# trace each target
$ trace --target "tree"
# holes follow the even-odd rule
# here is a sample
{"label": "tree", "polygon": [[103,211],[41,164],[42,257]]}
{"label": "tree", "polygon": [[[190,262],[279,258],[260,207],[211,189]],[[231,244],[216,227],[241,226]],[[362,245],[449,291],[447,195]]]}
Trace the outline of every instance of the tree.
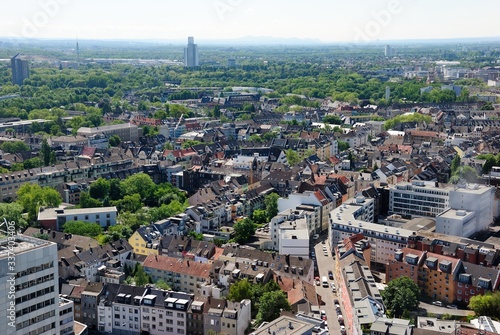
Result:
{"label": "tree", "polygon": [[121,187],[123,194],[131,195],[136,193],[140,195],[140,199],[144,200],[150,196],[155,189],[156,185],[152,180],[150,176],[144,173],[139,173],[131,176],[121,182]]}
{"label": "tree", "polygon": [[28,222],[34,222],[36,218],[37,213],[40,206],[54,207],[58,207],[62,201],[62,197],[55,189],[48,187],[41,187],[36,184],[23,184],[19,189],[17,193],[17,203],[21,204],[26,212],[28,212]]}
{"label": "tree", "polygon": [[204,239],[204,235],[201,233],[197,233],[197,232],[193,230],[189,232],[188,235],[189,236],[193,238],[195,240],[203,241]]}
{"label": "tree", "polygon": [[7,220],[9,222],[14,222],[16,230],[23,230],[27,228],[27,224],[26,220],[22,217],[23,211],[23,207],[18,203],[0,203],[0,216],[3,220]]}
{"label": "tree", "polygon": [[65,233],[67,233],[91,237],[95,237],[102,233],[103,231],[102,227],[99,224],[81,221],[68,221],[63,225],[63,229]]}
{"label": "tree", "polygon": [[500,292],[496,292],[492,294],[490,293],[483,295],[478,295],[471,297],[470,302],[468,307],[474,311],[476,315],[485,316],[496,318],[500,315]]}
{"label": "tree", "polygon": [[10,142],[12,141],[6,141],[0,145],[0,149],[5,152],[12,153],[17,153],[21,152],[28,151],[31,149],[28,145],[21,141],[16,141]]}
{"label": "tree", "polygon": [[450,183],[456,184],[459,180],[464,179],[468,182],[471,183],[476,182],[478,177],[476,171],[473,167],[469,166],[459,166],[455,172],[450,179]]}
{"label": "tree", "polygon": [[80,195],[80,200],[79,204],[81,208],[90,208],[101,207],[103,206],[102,202],[98,200],[91,197],[88,192],[84,192],[83,190]]}
{"label": "tree", "polygon": [[298,151],[296,151],[292,149],[289,149],[285,151],[287,161],[289,166],[292,167],[298,164],[301,160],[297,152]]}
{"label": "tree", "polygon": [[269,221],[273,218],[278,214],[278,202],[279,196],[278,194],[273,192],[273,193],[266,195],[264,199],[264,203],[267,216],[267,220]]}
{"label": "tree", "polygon": [[460,166],[461,164],[461,159],[459,155],[457,153],[453,159],[451,163],[451,167],[450,168],[452,176],[454,174]]}
{"label": "tree", "polygon": [[420,289],[416,283],[409,277],[403,276],[390,281],[385,289],[381,292],[387,310],[391,317],[401,317],[405,311],[412,311],[418,308],[420,297]]}
{"label": "tree", "polygon": [[233,227],[235,234],[234,240],[239,243],[244,243],[250,239],[255,233],[256,227],[255,223],[250,219],[249,218],[245,218],[245,219],[238,221]]}
{"label": "tree", "polygon": [[89,193],[92,198],[97,199],[103,199],[109,195],[110,185],[109,181],[101,177],[95,181],[91,183],[89,190]]}
{"label": "tree", "polygon": [[345,150],[349,149],[349,144],[346,142],[342,141],[338,141],[338,151],[341,152],[345,151]]}
{"label": "tree", "polygon": [[47,141],[48,140],[44,138],[42,141],[40,152],[41,159],[43,162],[44,166],[48,166],[50,163],[51,155],[50,157],[51,152],[51,149]]}
{"label": "tree", "polygon": [[272,321],[280,316],[281,311],[290,311],[291,307],[288,301],[286,294],[282,291],[273,291],[264,293],[259,300],[259,304],[258,311],[256,319],[258,324],[267,321]]}
{"label": "tree", "polygon": [[157,288],[162,290],[169,291],[172,289],[170,285],[163,280],[161,279],[155,283],[155,285]]}
{"label": "tree", "polygon": [[133,193],[135,194],[123,196],[123,199],[115,201],[113,203],[117,208],[120,212],[135,212],[142,208],[141,196],[137,193]]}
{"label": "tree", "polygon": [[249,280],[245,278],[245,279],[240,280],[230,286],[229,295],[228,293],[227,299],[231,301],[237,301],[239,302],[245,299],[253,299],[253,291],[252,286],[253,284],[248,281]]}
{"label": "tree", "polygon": [[267,218],[267,214],[266,210],[255,210],[252,214],[252,220],[257,224],[262,224],[268,222]]}
{"label": "tree", "polygon": [[136,266],[134,270],[134,281],[137,287],[138,286],[143,287],[150,282],[150,278],[149,277],[144,270],[144,268],[138,263],[136,263]]}
{"label": "tree", "polygon": [[118,135],[114,134],[116,135],[112,135],[109,139],[109,145],[113,147],[117,147],[121,143],[121,139]]}

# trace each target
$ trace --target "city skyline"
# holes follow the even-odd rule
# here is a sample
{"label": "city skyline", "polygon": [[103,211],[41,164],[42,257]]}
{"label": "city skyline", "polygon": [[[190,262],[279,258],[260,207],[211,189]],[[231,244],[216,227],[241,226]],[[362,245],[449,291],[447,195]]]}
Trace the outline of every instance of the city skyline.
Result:
{"label": "city skyline", "polygon": [[259,0],[252,1],[234,0],[194,0],[188,4],[178,3],[162,3],[146,0],[139,6],[133,0],[99,3],[95,0],[90,0],[84,3],[71,0],[25,0],[23,10],[11,2],[5,4],[0,15],[0,36],[10,38],[61,38],[139,40],[185,40],[186,36],[196,36],[198,41],[236,39],[249,36],[312,40],[320,43],[343,42],[366,42],[383,41],[498,37],[495,14],[500,10],[500,4],[480,0],[473,4],[464,0],[432,2],[428,0],[414,2],[403,0],[348,2],[328,2],[313,0],[306,5],[297,0],[266,2]]}

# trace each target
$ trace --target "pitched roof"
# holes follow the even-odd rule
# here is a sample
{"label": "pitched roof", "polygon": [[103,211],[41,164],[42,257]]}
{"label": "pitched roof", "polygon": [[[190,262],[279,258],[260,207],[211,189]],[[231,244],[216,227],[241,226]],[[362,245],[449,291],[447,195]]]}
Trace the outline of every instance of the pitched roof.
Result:
{"label": "pitched roof", "polygon": [[182,259],[161,255],[149,255],[146,259],[143,264],[144,267],[158,270],[184,274],[192,276],[208,278],[209,276],[211,265],[188,260]]}

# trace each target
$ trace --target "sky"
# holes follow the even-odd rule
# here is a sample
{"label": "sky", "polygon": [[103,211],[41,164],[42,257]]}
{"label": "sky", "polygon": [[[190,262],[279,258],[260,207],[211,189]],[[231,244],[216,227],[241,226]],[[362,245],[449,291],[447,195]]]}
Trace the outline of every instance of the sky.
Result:
{"label": "sky", "polygon": [[473,37],[500,37],[499,24],[500,1],[493,0],[281,0],[119,0],[19,0],[2,2],[0,13],[0,36],[18,38],[111,39],[138,39],[164,41],[186,41],[188,36],[194,36],[196,41],[224,40],[252,36],[262,36],[280,38],[314,39],[323,42],[370,42],[393,40],[468,38]]}

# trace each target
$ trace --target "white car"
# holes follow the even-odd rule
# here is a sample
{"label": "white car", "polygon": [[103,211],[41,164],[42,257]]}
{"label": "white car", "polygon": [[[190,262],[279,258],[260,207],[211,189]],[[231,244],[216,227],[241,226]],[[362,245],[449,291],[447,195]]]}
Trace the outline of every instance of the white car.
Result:
{"label": "white car", "polygon": [[316,240],[320,237],[319,236],[318,234],[314,234],[312,238],[314,239],[312,240]]}
{"label": "white car", "polygon": [[323,251],[327,251],[327,247],[325,246],[323,246],[322,249]]}
{"label": "white car", "polygon": [[345,326],[341,325],[340,328],[341,334],[345,334],[346,333],[346,329]]}

